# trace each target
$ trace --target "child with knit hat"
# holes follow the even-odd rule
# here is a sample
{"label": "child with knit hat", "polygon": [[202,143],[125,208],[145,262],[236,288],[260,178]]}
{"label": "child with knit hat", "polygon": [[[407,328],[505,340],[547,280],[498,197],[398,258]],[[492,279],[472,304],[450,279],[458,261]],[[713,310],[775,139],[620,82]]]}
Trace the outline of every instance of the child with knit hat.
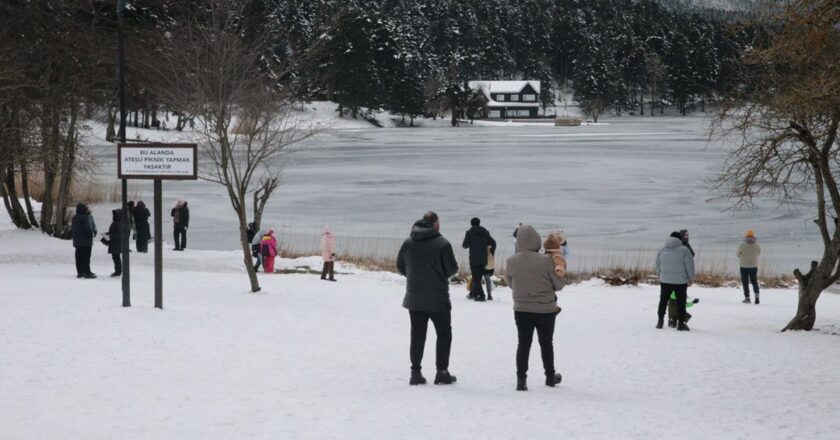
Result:
{"label": "child with knit hat", "polygon": [[760,304],[759,291],[759,286],[757,276],[758,271],[757,264],[761,249],[757,242],[754,231],[751,229],[747,231],[743,240],[739,245],[737,251],[737,256],[739,260],[740,271],[744,296],[743,304],[751,304],[749,286],[752,285],[755,298],[755,304]]}

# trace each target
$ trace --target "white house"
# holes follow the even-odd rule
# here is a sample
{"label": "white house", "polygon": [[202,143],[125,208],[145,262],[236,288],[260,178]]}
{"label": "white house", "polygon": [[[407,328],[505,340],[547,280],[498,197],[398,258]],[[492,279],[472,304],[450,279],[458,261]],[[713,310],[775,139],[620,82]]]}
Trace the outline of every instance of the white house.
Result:
{"label": "white house", "polygon": [[481,91],[487,100],[487,118],[511,119],[516,118],[539,118],[540,80],[521,80],[519,81],[470,81],[468,84],[471,89]]}

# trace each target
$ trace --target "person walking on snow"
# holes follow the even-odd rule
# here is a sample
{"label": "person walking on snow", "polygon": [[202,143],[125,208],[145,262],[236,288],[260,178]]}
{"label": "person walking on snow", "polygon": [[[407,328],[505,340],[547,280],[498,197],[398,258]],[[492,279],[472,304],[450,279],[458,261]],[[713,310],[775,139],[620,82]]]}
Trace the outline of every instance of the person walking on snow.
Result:
{"label": "person walking on snow", "polygon": [[114,265],[114,271],[111,275],[111,277],[116,277],[121,275],[122,263],[121,265],[122,242],[122,225],[123,217],[121,209],[114,209],[112,212],[112,221],[107,234],[108,242],[107,240],[108,253],[111,254]]}
{"label": "person walking on snow", "polygon": [[521,225],[518,230],[515,249],[516,253],[507,260],[506,279],[512,290],[514,316],[518,334],[518,342],[516,358],[517,391],[526,391],[530,351],[533,339],[533,334],[536,329],[541,351],[546,386],[553,387],[562,381],[562,376],[555,371],[553,339],[556,317],[560,310],[557,304],[557,296],[555,292],[562,290],[565,284],[562,278],[557,276],[557,268],[551,254],[539,254],[541,247],[541,237],[531,225]]}
{"label": "person walking on snow", "polygon": [[437,214],[429,210],[421,219],[414,223],[410,235],[403,243],[397,256],[396,266],[401,274],[406,277],[406,291],[403,302],[403,307],[408,309],[411,323],[411,333],[410,352],[411,368],[410,385],[419,385],[427,383],[421,372],[428,324],[431,319],[437,333],[436,352],[436,363],[437,371],[434,384],[453,384],[458,379],[448,371],[452,338],[451,319],[451,303],[449,295],[449,279],[459,271],[451,244],[439,232],[440,222]]}
{"label": "person walking on snow", "polygon": [[690,250],[683,245],[679,232],[673,232],[666,242],[664,247],[658,252],[656,260],[656,273],[660,281],[660,298],[658,308],[658,319],[656,329],[662,329],[664,322],[664,318],[668,302],[674,292],[677,306],[677,330],[684,331],[690,330],[686,323],[686,308],[687,288],[693,282],[695,275],[694,262]]}
{"label": "person walking on snow", "polygon": [[759,286],[757,276],[758,271],[757,264],[761,251],[761,247],[757,244],[755,235],[753,230],[748,230],[743,241],[739,245],[737,249],[737,256],[739,259],[740,271],[744,296],[743,303],[750,304],[750,295],[749,284],[752,284],[756,305],[760,303],[759,292]]}
{"label": "person walking on snow", "polygon": [[96,226],[90,210],[87,205],[79,203],[76,207],[76,213],[71,222],[71,229],[75,251],[75,262],[77,273],[77,278],[84,278],[89,279],[96,278],[96,275],[91,271],[90,264],[92,249],[93,239],[97,234]]}
{"label": "person walking on snow", "polygon": [[263,262],[262,257],[260,251],[260,239],[268,232],[262,230],[258,232],[255,223],[248,223],[247,236],[248,240],[251,245],[252,255],[256,260],[254,263],[254,269],[257,273]]}
{"label": "person walking on snow", "polygon": [[[668,302],[668,326],[672,328],[676,328],[677,322],[677,307],[675,295],[672,295]],[[696,256],[695,252],[689,242],[689,232],[685,229],[679,230],[680,239],[685,247],[687,247],[692,257]],[[685,324],[690,319],[691,315],[686,312]],[[687,307],[690,307],[689,303],[687,301]]]}
{"label": "person walking on snow", "polygon": [[462,245],[463,249],[469,249],[469,262],[472,275],[472,287],[468,298],[478,301],[492,300],[492,296],[486,298],[481,285],[481,281],[485,272],[489,254],[495,255],[496,246],[496,242],[485,228],[480,225],[480,219],[476,217],[471,219],[471,227],[466,233]]}
{"label": "person walking on snow", "polygon": [[139,200],[134,209],[134,215],[136,231],[136,247],[138,252],[143,253],[148,253],[148,243],[151,239],[150,226],[148,220],[150,216],[150,212],[143,201]]}
{"label": "person walking on snow", "polygon": [[323,266],[321,276],[322,280],[336,281],[334,277],[335,249],[334,237],[329,228],[325,226],[321,237],[320,246],[320,250],[323,261]]}
{"label": "person walking on snow", "polygon": [[274,265],[277,254],[277,241],[274,229],[269,229],[267,234],[263,235],[260,242],[260,252],[263,258],[263,265],[265,273],[274,273],[275,271]]}
{"label": "person walking on snow", "polygon": [[181,251],[185,250],[187,242],[187,231],[189,224],[189,209],[186,201],[178,200],[175,206],[171,211],[171,215],[173,218],[175,251]]}

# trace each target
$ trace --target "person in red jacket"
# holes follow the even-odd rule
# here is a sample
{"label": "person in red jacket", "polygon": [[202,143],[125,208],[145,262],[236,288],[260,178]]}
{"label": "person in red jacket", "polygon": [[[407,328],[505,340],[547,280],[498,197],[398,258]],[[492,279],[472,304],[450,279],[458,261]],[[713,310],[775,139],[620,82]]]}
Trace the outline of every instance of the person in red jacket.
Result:
{"label": "person in red jacket", "polygon": [[274,265],[277,254],[277,241],[274,229],[269,229],[268,233],[261,238],[260,243],[260,252],[263,257],[263,265],[265,273],[275,273]]}

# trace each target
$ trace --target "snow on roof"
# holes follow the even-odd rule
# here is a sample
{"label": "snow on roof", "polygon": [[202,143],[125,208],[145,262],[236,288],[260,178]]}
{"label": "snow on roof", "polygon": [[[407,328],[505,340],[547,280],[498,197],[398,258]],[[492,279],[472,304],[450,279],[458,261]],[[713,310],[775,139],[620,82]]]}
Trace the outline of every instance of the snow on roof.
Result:
{"label": "snow on roof", "polygon": [[501,81],[485,81],[470,81],[468,84],[470,88],[483,90],[487,93],[520,93],[525,86],[529,84],[539,95],[540,91],[540,80]]}

